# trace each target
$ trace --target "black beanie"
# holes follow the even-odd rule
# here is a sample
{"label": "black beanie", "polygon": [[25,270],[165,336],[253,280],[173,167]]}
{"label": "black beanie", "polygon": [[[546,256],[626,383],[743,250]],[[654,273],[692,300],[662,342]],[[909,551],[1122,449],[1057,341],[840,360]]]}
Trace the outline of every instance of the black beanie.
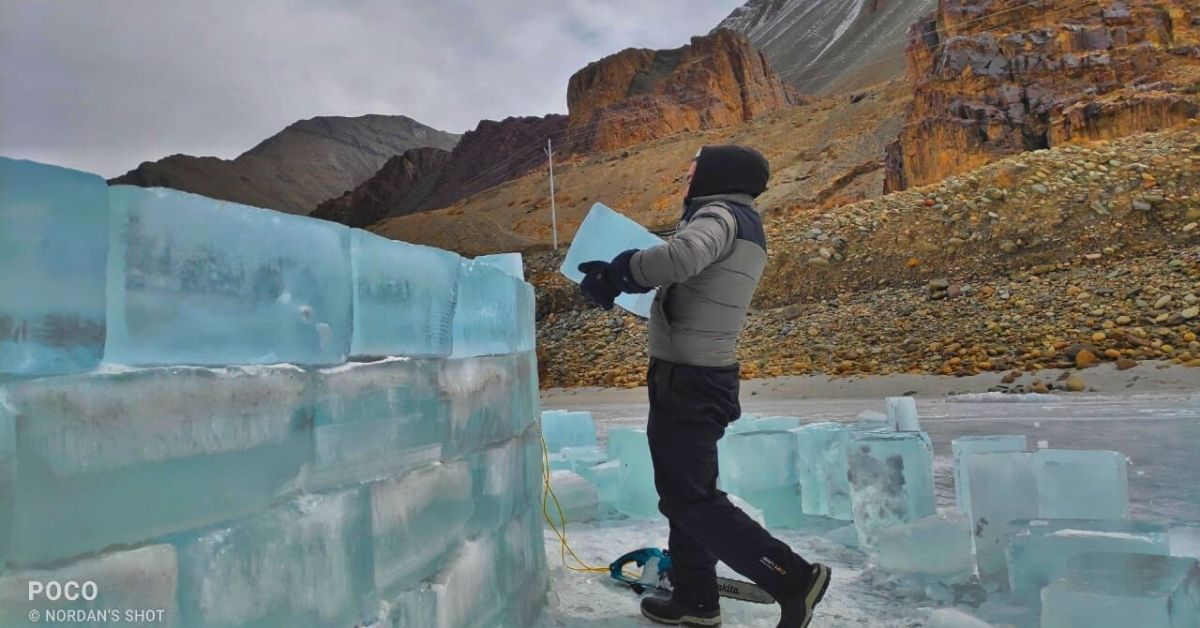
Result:
{"label": "black beanie", "polygon": [[722,194],[742,193],[756,198],[766,190],[770,172],[768,161],[756,149],[734,145],[713,145],[702,147],[696,158],[696,169],[685,199],[685,205],[694,198]]}

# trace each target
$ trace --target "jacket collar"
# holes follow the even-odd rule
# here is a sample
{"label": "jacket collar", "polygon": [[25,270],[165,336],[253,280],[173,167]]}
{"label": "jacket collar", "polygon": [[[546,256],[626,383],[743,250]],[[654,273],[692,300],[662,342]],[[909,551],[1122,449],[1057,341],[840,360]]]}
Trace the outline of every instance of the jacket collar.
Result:
{"label": "jacket collar", "polygon": [[755,210],[755,199],[751,195],[742,193],[733,193],[731,194],[719,194],[694,198],[686,205],[682,220],[688,220],[696,211],[705,206],[717,202],[727,202],[744,206]]}

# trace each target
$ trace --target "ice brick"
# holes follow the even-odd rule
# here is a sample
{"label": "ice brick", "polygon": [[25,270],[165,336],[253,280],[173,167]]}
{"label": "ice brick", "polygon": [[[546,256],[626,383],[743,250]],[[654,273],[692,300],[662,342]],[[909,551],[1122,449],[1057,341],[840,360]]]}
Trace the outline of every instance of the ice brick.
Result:
{"label": "ice brick", "polygon": [[537,383],[536,357],[531,351],[517,354],[451,359],[443,361],[438,385],[447,413],[441,418],[446,432],[442,454],[444,459],[451,459],[503,441],[522,433],[536,422],[539,410]]}
{"label": "ice brick", "polygon": [[356,356],[447,356],[452,353],[453,323],[462,262],[457,254],[439,249],[395,241],[355,229],[351,237],[351,254],[353,274],[353,329],[350,353]]}
{"label": "ice brick", "polygon": [[458,297],[453,322],[453,356],[462,357],[505,354],[532,350],[534,345],[534,322],[535,306],[532,286],[489,264],[463,260]]}
{"label": "ice brick", "polygon": [[352,318],[352,290],[348,228],[327,222],[166,189],[114,186],[109,188],[111,220],[107,309],[108,328],[105,362],[135,365],[203,365],[288,363],[327,365],[343,363],[350,349]]}
{"label": "ice brick", "polygon": [[723,490],[736,494],[762,511],[769,526],[794,527],[800,524],[803,514],[799,484],[796,477],[796,437],[791,431],[776,432],[759,432],[729,435],[720,441],[719,450],[720,481]]}
{"label": "ice brick", "polygon": [[1050,520],[1040,519],[1014,524],[1020,530],[1012,534],[1007,545],[1008,576],[1011,590],[1014,595],[1028,599],[1037,597],[1042,588],[1062,576],[1071,558],[1083,554],[1103,552],[1127,552],[1165,555],[1170,552],[1166,526],[1154,522],[1119,520]]}
{"label": "ice brick", "polygon": [[891,525],[914,522],[935,513],[932,470],[932,447],[928,436],[921,432],[868,432],[854,434],[849,444],[848,461],[852,508],[861,546],[874,547],[880,530]]}
{"label": "ice brick", "polygon": [[954,476],[956,503],[960,511],[966,513],[970,513],[969,470],[967,464],[967,459],[976,453],[1015,452],[1025,451],[1027,445],[1025,435],[984,435],[982,436],[966,436],[955,439],[951,442]]}
{"label": "ice brick", "polygon": [[599,509],[604,517],[618,510],[616,506],[619,496],[621,466],[619,460],[612,460],[589,468],[584,476],[596,487],[598,499]]}
{"label": "ice brick", "polygon": [[593,485],[577,473],[563,470],[551,472],[550,483],[553,492],[549,504],[551,518],[556,524],[560,524],[558,517],[560,510],[566,522],[581,522],[594,520],[599,515],[599,501],[596,489]]}
{"label": "ice brick", "polygon": [[958,512],[927,517],[916,522],[901,524],[881,529],[878,535],[877,545],[880,567],[897,572],[922,575],[947,583],[967,582],[974,572],[974,558],[972,553],[971,530],[966,516]]}
{"label": "ice brick", "polygon": [[853,519],[848,476],[848,455],[849,431],[839,423],[826,422],[806,425],[793,431],[797,442],[796,472],[800,490],[804,514],[830,517],[838,520],[849,521]]}
{"label": "ice brick", "polygon": [[566,463],[566,469],[573,471],[590,480],[587,475],[590,468],[607,461],[607,456],[604,450],[597,446],[587,446],[585,447],[564,447],[560,453]]}
{"label": "ice brick", "polygon": [[565,447],[576,447],[595,446],[597,442],[596,429],[591,412],[583,411],[548,410],[541,413],[542,432],[548,448],[551,453],[556,453]]}
{"label": "ice brick", "polygon": [[12,551],[8,559],[16,565],[36,565],[119,544],[131,544],[183,529],[214,523],[263,509],[295,486],[300,469],[312,452],[312,415],[306,397],[310,376],[295,367],[252,367],[223,369],[163,368],[97,375],[71,375],[33,380],[8,386],[8,403],[0,411],[16,416],[16,445],[19,469],[13,494]]}
{"label": "ice brick", "polygon": [[970,505],[969,517],[974,535],[977,568],[981,577],[990,578],[1002,576],[1006,568],[1005,548],[1012,521],[1038,518],[1037,485],[1032,466],[1033,453],[1019,452],[976,453],[967,458]]}
{"label": "ice brick", "polygon": [[623,513],[635,517],[658,517],[658,496],[653,479],[653,467],[645,429],[614,429],[608,434],[611,457],[616,452],[620,462],[620,473],[618,484],[617,508]]}
{"label": "ice brick", "polygon": [[97,175],[33,162],[0,157],[0,374],[41,375],[89,371],[99,363],[104,349],[106,320],[105,269],[108,247],[108,201],[105,181]]}
{"label": "ice brick", "polygon": [[513,277],[522,281],[525,279],[523,265],[522,253],[516,252],[478,256],[473,259],[476,263],[488,265],[498,269]]}
{"label": "ice brick", "polygon": [[1106,553],[1079,556],[1070,561],[1067,574],[1042,590],[1041,628],[1200,628],[1200,564],[1196,559],[1132,553]]}
{"label": "ice brick", "polygon": [[801,421],[799,417],[776,416],[763,416],[745,415],[728,425],[726,435],[771,431],[784,431],[800,427]]}
{"label": "ice brick", "polygon": [[505,602],[504,585],[513,578],[513,574],[497,573],[501,563],[495,539],[483,536],[462,543],[444,568],[434,579],[434,588],[436,599],[433,616],[427,616],[420,625],[441,628],[469,628],[501,625]]}
{"label": "ice brick", "polygon": [[549,584],[544,533],[544,519],[540,508],[531,508],[508,523],[500,532],[500,545],[497,580],[503,582],[507,596],[505,617],[502,625],[512,628],[518,628],[535,625],[544,605]]}
{"label": "ice brick", "polygon": [[[12,627],[44,625],[104,625],[135,623],[125,612],[131,610],[162,611],[140,616],[141,623],[158,626],[177,626],[177,558],[175,548],[170,545],[158,544],[86,558],[51,569],[17,571],[0,576],[0,626]],[[95,600],[51,600],[43,594],[30,602],[30,581],[61,584],[94,582],[96,586]],[[66,613],[90,613],[94,621],[73,620]],[[29,620],[31,611],[42,613],[37,623]]]}
{"label": "ice brick", "polygon": [[181,615],[185,626],[345,626],[355,625],[374,613],[369,602],[372,576],[368,506],[364,490],[356,489],[332,494],[309,495],[183,542],[179,550]]}
{"label": "ice brick", "polygon": [[392,358],[370,363],[353,363],[320,371],[315,409],[313,462],[306,468],[305,485],[310,491],[391,476],[440,459],[446,430],[443,422],[445,406],[437,390],[442,361],[435,359]]}
{"label": "ice brick", "polygon": [[915,398],[907,396],[889,397],[885,399],[886,413],[890,429],[897,431],[920,431],[920,427]]}
{"label": "ice brick", "polygon": [[420,581],[436,572],[443,558],[463,534],[466,524],[474,511],[471,476],[467,465],[462,462],[435,464],[398,477],[374,483],[370,486],[371,512],[371,532],[373,544],[375,586],[383,593],[416,586]]}
{"label": "ice brick", "polygon": [[1113,519],[1127,518],[1129,514],[1127,468],[1125,456],[1115,451],[1094,451],[1042,449],[1034,453],[1033,468],[1038,487],[1039,517],[1048,518]]}
{"label": "ice brick", "polygon": [[[577,231],[559,272],[573,282],[580,283],[584,276],[578,269],[579,264],[594,260],[609,261],[624,250],[649,248],[662,243],[662,239],[654,235],[637,223],[600,203],[595,203]],[[655,291],[642,294],[621,294],[616,299],[616,305],[642,317],[648,318]]]}
{"label": "ice brick", "polygon": [[526,482],[529,469],[527,457],[535,451],[529,446],[537,439],[536,432],[532,429],[523,435],[477,453],[468,458],[472,482],[472,493],[474,497],[475,511],[470,523],[469,532],[492,529],[502,524],[540,497],[540,483],[538,492],[530,494],[526,492],[531,485]]}

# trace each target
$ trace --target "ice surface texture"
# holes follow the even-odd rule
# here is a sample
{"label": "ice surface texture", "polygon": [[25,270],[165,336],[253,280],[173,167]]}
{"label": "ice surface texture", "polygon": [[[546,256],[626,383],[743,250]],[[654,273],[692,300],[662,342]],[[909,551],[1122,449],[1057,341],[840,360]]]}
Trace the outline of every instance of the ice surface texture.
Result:
{"label": "ice surface texture", "polygon": [[87,371],[100,362],[105,339],[105,268],[108,246],[108,201],[105,180],[92,174],[26,161],[0,158],[0,374],[39,375]]}
{"label": "ice surface texture", "polygon": [[1100,553],[1080,556],[1070,560],[1067,575],[1042,590],[1041,628],[1200,628],[1200,564],[1196,559],[1132,553]]}
{"label": "ice surface texture", "polygon": [[[656,236],[637,223],[600,203],[596,203],[580,225],[560,269],[563,275],[575,283],[582,281],[583,275],[578,270],[578,264],[592,260],[609,261],[624,250],[649,248],[662,243],[662,239]],[[649,317],[655,291],[643,294],[623,294],[617,297],[616,305],[645,318]]]}
{"label": "ice surface texture", "polygon": [[800,525],[803,514],[800,487],[797,478],[796,436],[788,431],[729,434],[719,442],[719,481],[723,490],[736,494],[762,512],[769,526],[794,527]]}
{"label": "ice surface texture", "polygon": [[542,413],[542,430],[548,449],[552,453],[558,453],[565,447],[583,447],[596,446],[597,440],[595,423],[590,412],[575,412],[560,410],[547,410]]}
{"label": "ice surface texture", "polygon": [[480,256],[473,259],[476,263],[489,265],[505,272],[511,276],[523,281],[525,279],[524,275],[522,254],[513,252],[515,253],[504,253]]}
{"label": "ice surface texture", "polygon": [[1024,451],[1027,446],[1026,437],[1022,435],[986,435],[982,436],[965,436],[953,440],[951,444],[953,461],[956,502],[960,511],[964,513],[970,513],[969,470],[967,462],[969,457],[977,453],[1014,452]]}
{"label": "ice surface texture", "polygon": [[889,426],[896,431],[920,431],[920,426],[915,398],[905,396],[901,397],[889,397],[885,399],[886,410]]}
{"label": "ice surface texture", "polygon": [[108,275],[108,328],[105,361],[133,365],[203,364],[208,365],[277,363],[336,364],[343,362],[350,350],[352,318],[350,256],[350,230],[339,225],[211,199],[173,190],[114,185],[109,191],[112,220]]}
{"label": "ice surface texture", "polygon": [[535,304],[532,286],[489,264],[463,260],[457,305],[453,321],[453,353],[455,357],[504,354],[532,350],[535,338],[534,323]]}
{"label": "ice surface texture", "polygon": [[806,425],[793,431],[797,442],[796,461],[797,480],[800,488],[803,511],[808,515],[824,516],[845,521],[853,520],[848,475],[848,447],[850,432],[841,424],[829,422]]}
{"label": "ice surface texture", "polygon": [[859,535],[860,545],[874,547],[881,529],[900,523],[912,523],[935,513],[932,468],[932,446],[928,436],[920,432],[866,432],[855,434],[849,444],[849,478],[854,519]]}
{"label": "ice surface texture", "polygon": [[1050,519],[1018,523],[1020,531],[1013,534],[1007,544],[1008,573],[1011,591],[1019,597],[1036,599],[1041,589],[1063,575],[1072,557],[1090,553],[1107,552],[1130,552],[1163,555],[1169,554],[1167,529],[1164,525],[1151,522],[1120,520],[1084,520]]}
{"label": "ice surface texture", "polygon": [[928,517],[915,522],[888,527],[880,530],[877,541],[880,567],[893,571],[927,576],[949,583],[966,582],[974,572],[970,527],[967,518],[959,512],[945,515]]}

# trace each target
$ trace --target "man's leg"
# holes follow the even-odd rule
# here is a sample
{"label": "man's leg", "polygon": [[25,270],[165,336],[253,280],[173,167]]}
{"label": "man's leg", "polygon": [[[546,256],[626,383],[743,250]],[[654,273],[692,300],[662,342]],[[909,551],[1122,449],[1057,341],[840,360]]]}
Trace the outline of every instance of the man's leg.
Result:
{"label": "man's leg", "polygon": [[[660,509],[673,526],[685,534],[685,566],[702,566],[711,558],[689,551],[696,547],[719,559],[781,601],[807,585],[813,567],[731,503],[725,494],[716,488],[717,468],[717,442],[724,433],[725,426],[740,415],[737,368],[713,369],[660,362],[652,375],[651,413],[648,436],[655,469],[655,480],[660,496]],[[715,572],[704,572],[703,585],[712,589],[698,592],[687,591],[687,595],[704,596],[715,594]]]}

